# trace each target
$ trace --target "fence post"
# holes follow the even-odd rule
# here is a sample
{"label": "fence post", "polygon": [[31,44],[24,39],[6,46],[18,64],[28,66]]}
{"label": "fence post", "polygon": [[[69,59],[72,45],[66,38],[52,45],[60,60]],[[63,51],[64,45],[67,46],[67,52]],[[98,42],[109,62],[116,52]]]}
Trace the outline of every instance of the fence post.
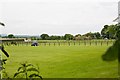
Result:
{"label": "fence post", "polygon": [[102,45],[102,40],[101,42],[101,47]]}
{"label": "fence post", "polygon": [[75,41],[74,44],[75,46]]}
{"label": "fence post", "polygon": [[49,41],[49,45],[50,47],[50,43]]}
{"label": "fence post", "polygon": [[96,46],[97,45],[97,41],[95,41]]}
{"label": "fence post", "polygon": [[46,46],[46,42],[45,41],[44,46]]}
{"label": "fence post", "polygon": [[90,42],[90,47],[91,45],[91,40]]}
{"label": "fence post", "polygon": [[70,46],[70,42],[68,42],[69,47]]}
{"label": "fence post", "polygon": [[39,44],[40,45],[41,45],[40,41]]}
{"label": "fence post", "polygon": [[60,42],[58,42],[58,43],[60,47]]}
{"label": "fence post", "polygon": [[86,46],[86,41],[84,41],[84,45]]}
{"label": "fence post", "polygon": [[107,42],[107,47],[108,45],[108,40]]}
{"label": "fence post", "polygon": [[64,44],[65,46],[65,42],[63,42]]}
{"label": "fence post", "polygon": [[79,44],[80,46],[80,42],[79,40]]}

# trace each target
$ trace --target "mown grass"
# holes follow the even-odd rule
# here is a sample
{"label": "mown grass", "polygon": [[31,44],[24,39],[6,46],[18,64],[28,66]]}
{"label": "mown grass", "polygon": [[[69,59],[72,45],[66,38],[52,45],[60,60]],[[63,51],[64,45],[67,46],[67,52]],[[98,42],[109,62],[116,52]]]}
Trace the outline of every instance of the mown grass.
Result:
{"label": "mown grass", "polygon": [[[98,46],[93,45],[89,46],[90,45],[84,46],[86,45],[79,45],[63,46],[65,45],[59,46],[36,46],[38,47],[27,46],[23,45],[25,46],[6,46],[5,49],[9,52],[10,56],[10,58],[8,58],[7,64],[4,66],[6,66],[6,70],[11,78],[19,66],[19,64],[26,61],[28,62],[39,66],[41,74],[43,78],[114,78],[118,76],[118,66],[117,61],[110,62],[106,62],[101,59],[101,55],[104,54],[104,53],[109,46],[105,45],[104,46],[96,45]],[[4,54],[3,57],[5,58]]]}

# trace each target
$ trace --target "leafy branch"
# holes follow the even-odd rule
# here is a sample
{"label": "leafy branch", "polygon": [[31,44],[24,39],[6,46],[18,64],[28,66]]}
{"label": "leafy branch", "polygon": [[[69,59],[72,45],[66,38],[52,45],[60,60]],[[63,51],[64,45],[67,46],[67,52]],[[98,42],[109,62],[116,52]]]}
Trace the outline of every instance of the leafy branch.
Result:
{"label": "leafy branch", "polygon": [[[23,74],[26,79],[27,80],[28,80],[28,77],[30,78],[37,77],[41,79],[42,79],[42,76],[39,75],[39,68],[37,69],[34,65],[30,64],[29,64],[25,62],[26,63],[22,63],[20,67],[19,67],[17,71],[14,75],[14,77],[15,79],[18,75]],[[32,72],[34,73],[32,73],[28,76],[28,71],[29,72],[33,71]]]}

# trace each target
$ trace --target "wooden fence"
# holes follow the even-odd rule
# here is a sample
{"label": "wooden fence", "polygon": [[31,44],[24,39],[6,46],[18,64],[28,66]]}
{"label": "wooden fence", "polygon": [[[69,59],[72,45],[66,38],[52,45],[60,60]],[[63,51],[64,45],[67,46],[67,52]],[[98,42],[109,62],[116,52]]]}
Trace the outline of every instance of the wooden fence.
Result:
{"label": "wooden fence", "polygon": [[[107,45],[108,46],[113,44],[115,40],[83,40],[81,41],[41,41],[43,42],[40,41],[38,42],[39,46],[64,46],[62,45],[70,46],[75,45],[73,46],[78,45],[86,45],[84,46],[90,45],[88,46],[97,45],[95,46],[99,45],[103,46],[101,45]],[[21,41],[23,42],[3,42],[2,44],[5,46],[31,46],[32,42],[25,42]]]}

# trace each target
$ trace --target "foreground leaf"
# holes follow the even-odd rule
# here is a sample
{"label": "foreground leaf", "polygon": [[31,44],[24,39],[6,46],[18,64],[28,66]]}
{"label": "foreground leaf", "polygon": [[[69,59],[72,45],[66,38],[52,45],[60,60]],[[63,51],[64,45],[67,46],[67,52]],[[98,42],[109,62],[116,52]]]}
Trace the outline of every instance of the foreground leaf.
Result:
{"label": "foreground leaf", "polygon": [[113,46],[109,47],[107,51],[106,51],[104,55],[102,55],[102,59],[105,61],[111,61],[115,60],[119,58],[118,54],[120,54],[119,50],[120,48],[120,41],[118,40],[114,42],[116,43],[113,44]]}
{"label": "foreground leaf", "polygon": [[29,71],[35,71],[39,73],[39,71],[35,68],[30,68],[26,70]]}
{"label": "foreground leaf", "polygon": [[15,77],[21,73],[24,73],[24,71],[21,71],[16,73],[15,72],[14,77]]}
{"label": "foreground leaf", "polygon": [[42,79],[42,76],[41,76],[37,74],[32,74],[28,77],[32,78],[33,77],[38,77]]}

